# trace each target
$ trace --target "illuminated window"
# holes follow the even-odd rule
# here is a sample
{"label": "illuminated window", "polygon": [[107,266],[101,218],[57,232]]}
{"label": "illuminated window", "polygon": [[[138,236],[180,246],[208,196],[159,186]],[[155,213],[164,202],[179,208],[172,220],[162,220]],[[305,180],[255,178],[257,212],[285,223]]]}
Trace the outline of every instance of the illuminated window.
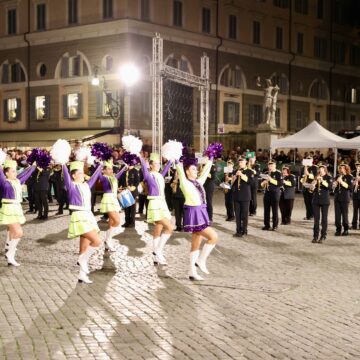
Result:
{"label": "illuminated window", "polygon": [[82,94],[78,93],[71,93],[63,96],[63,117],[66,118],[73,119],[77,119],[82,117]]}
{"label": "illuminated window", "polygon": [[35,101],[36,116],[36,120],[44,120],[46,117],[46,97],[44,96],[36,96]]}
{"label": "illuminated window", "polygon": [[12,122],[14,122],[20,120],[21,102],[22,101],[18,98],[11,98],[4,100],[4,117],[5,121]]}

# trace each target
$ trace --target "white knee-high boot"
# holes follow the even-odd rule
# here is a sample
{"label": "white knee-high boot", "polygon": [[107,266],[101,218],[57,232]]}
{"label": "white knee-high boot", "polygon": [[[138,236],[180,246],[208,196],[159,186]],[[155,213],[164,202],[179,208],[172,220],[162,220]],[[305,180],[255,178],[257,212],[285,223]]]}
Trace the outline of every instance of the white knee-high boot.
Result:
{"label": "white knee-high boot", "polygon": [[8,230],[7,233],[5,245],[5,254],[9,248],[10,236],[10,234]]}
{"label": "white knee-high boot", "polygon": [[155,238],[153,238],[153,257],[154,265],[157,265],[162,263],[161,260],[158,255],[158,250],[161,238],[159,237]]}
{"label": "white knee-high boot", "polygon": [[116,228],[114,227],[110,227],[106,232],[105,245],[107,250],[114,252],[112,251],[116,251],[114,242],[112,238]]}
{"label": "white knee-high boot", "polygon": [[156,252],[156,254],[161,261],[161,262],[164,266],[166,263],[166,259],[163,253],[165,245],[171,236],[171,234],[162,234],[160,238],[159,244],[158,247],[155,252]]}
{"label": "white knee-high boot", "polygon": [[200,251],[198,250],[190,252],[190,264],[189,275],[189,279],[193,281],[196,280],[196,281],[200,281],[205,280],[199,275],[198,274],[196,268],[196,262],[199,256]]}
{"label": "white knee-high boot", "polygon": [[83,271],[81,267],[80,267],[78,279],[79,284],[80,283],[84,283],[89,284],[93,282],[89,279],[87,274]]}
{"label": "white knee-high boot", "polygon": [[88,262],[91,256],[95,253],[98,248],[99,247],[96,247],[88,246],[87,250],[83,253],[80,255],[79,255],[77,264],[79,265],[81,270],[86,274],[89,274]]}
{"label": "white knee-high boot", "polygon": [[16,252],[18,243],[19,243],[20,239],[13,239],[9,241],[9,244],[8,249],[5,256],[6,256],[8,264],[8,265],[19,266],[21,265],[17,262],[16,263],[15,256]]}
{"label": "white knee-high boot", "polygon": [[214,249],[215,245],[216,244],[211,244],[205,243],[199,257],[198,258],[196,262],[196,264],[200,269],[203,272],[207,274],[209,274],[209,272],[206,266],[206,261],[212,250]]}

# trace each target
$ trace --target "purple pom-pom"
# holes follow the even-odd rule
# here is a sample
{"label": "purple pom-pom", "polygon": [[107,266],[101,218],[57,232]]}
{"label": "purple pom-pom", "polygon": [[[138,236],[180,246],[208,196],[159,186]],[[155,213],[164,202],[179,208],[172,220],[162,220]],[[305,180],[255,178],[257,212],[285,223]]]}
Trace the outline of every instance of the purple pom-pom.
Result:
{"label": "purple pom-pom", "polygon": [[129,152],[124,152],[121,158],[128,166],[133,166],[137,165],[140,161],[139,157],[136,155]]}
{"label": "purple pom-pom", "polygon": [[182,142],[183,146],[182,151],[182,155],[179,160],[181,162],[185,162],[188,157],[189,159],[190,154],[189,150],[185,142]]}
{"label": "purple pom-pom", "polygon": [[213,143],[208,146],[208,148],[204,151],[204,155],[209,157],[210,158],[216,158],[214,159],[221,157],[221,156],[223,149],[223,145],[220,143]]}
{"label": "purple pom-pom", "polygon": [[91,149],[91,154],[97,158],[97,159],[104,160],[109,160],[112,156],[112,149],[105,143],[98,142],[94,144]]}
{"label": "purple pom-pom", "polygon": [[35,150],[34,148],[29,156],[28,155],[27,161],[29,164],[33,164],[36,160],[37,167],[44,169],[45,169],[49,166],[51,161],[51,157],[48,153],[48,152],[38,149],[40,148],[35,148]]}

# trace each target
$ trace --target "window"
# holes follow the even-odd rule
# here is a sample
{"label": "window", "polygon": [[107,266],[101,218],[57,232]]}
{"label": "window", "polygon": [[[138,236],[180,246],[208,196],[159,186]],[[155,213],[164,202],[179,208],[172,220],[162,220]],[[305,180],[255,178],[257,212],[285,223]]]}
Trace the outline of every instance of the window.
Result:
{"label": "window", "polygon": [[352,46],[350,50],[350,64],[354,66],[360,66],[360,46]]}
{"label": "window", "polygon": [[47,72],[47,68],[45,64],[40,64],[40,66],[38,68],[38,76],[43,77],[45,76]]}
{"label": "window", "polygon": [[15,83],[20,82],[24,82],[25,80],[25,74],[19,63],[16,63],[11,65],[11,82]]}
{"label": "window", "polygon": [[337,63],[343,64],[345,61],[345,44],[344,42],[334,41],[333,44],[333,49],[332,47],[333,52],[332,56],[334,61]]}
{"label": "window", "polygon": [[39,121],[48,119],[49,117],[49,96],[45,96],[43,95],[41,96],[35,96],[34,99],[34,111],[32,114],[32,118]]}
{"label": "window", "polygon": [[17,98],[10,98],[4,100],[4,120],[8,122],[15,122],[21,119],[21,99]]}
{"label": "window", "polygon": [[118,91],[114,90],[107,90],[105,94],[103,91],[96,92],[96,116],[99,117],[116,117],[120,114],[116,113],[118,112],[118,107],[119,95]]}
{"label": "window", "polygon": [[10,83],[9,82],[9,64],[5,63],[2,66],[1,71],[2,69],[1,79],[1,83],[4,84]]}
{"label": "window", "polygon": [[66,118],[73,119],[77,119],[82,117],[82,94],[78,93],[69,93],[71,94],[64,95],[63,98],[63,117]]}
{"label": "window", "polygon": [[209,8],[202,8],[202,32],[206,33],[210,33],[211,31],[211,12]]}
{"label": "window", "polygon": [[223,73],[220,80],[220,84],[227,87],[236,88],[241,88],[242,86],[241,70],[237,68],[233,69],[235,68],[228,67]]}
{"label": "window", "polygon": [[280,128],[281,124],[281,112],[280,108],[277,108],[275,112],[275,123],[277,128]]}
{"label": "window", "polygon": [[273,0],[273,5],[277,7],[284,8],[288,8],[289,4],[289,1],[287,0]]}
{"label": "window", "polygon": [[141,95],[141,113],[144,117],[145,116],[151,117],[152,112],[151,111],[151,93],[147,91],[142,91],[140,95]]}
{"label": "window", "polygon": [[44,4],[38,4],[36,8],[37,12],[37,30],[40,31],[45,30],[46,28],[46,5]]}
{"label": "window", "polygon": [[88,76],[89,74],[88,67],[85,61],[81,55],[76,55],[78,56],[73,56],[71,57],[67,56],[63,56],[61,60],[61,78],[73,77],[80,76]]}
{"label": "window", "polygon": [[150,19],[150,0],[141,0],[141,20],[145,21],[149,21]]}
{"label": "window", "polygon": [[327,43],[326,38],[316,37],[314,37],[314,57],[316,57],[322,59],[326,59],[327,51]]}
{"label": "window", "polygon": [[276,74],[271,77],[271,81],[274,86],[278,85],[279,89],[280,87],[279,93],[283,94],[287,94],[288,92],[288,81],[287,77],[283,74],[279,75]]}
{"label": "window", "polygon": [[327,87],[325,83],[321,81],[317,81],[313,83],[313,84],[310,91],[310,95],[312,98],[321,99],[326,99],[327,95]]}
{"label": "window", "polygon": [[323,19],[324,11],[324,1],[322,0],[317,0],[317,19]]}
{"label": "window", "polygon": [[295,127],[296,129],[300,129],[303,128],[303,119],[302,112],[300,111],[296,111],[295,123]]}
{"label": "window", "polygon": [[351,88],[351,97],[350,102],[353,104],[360,104],[360,89],[355,88]]}
{"label": "window", "polygon": [[276,49],[283,49],[283,29],[280,27],[276,27]]}
{"label": "window", "polygon": [[295,0],[295,12],[302,14],[308,14],[308,0]]}
{"label": "window", "polygon": [[103,19],[111,19],[113,16],[113,0],[103,0]]}
{"label": "window", "polygon": [[181,27],[182,25],[182,2],[178,0],[174,0],[173,3],[173,25]]}
{"label": "window", "polygon": [[303,54],[304,38],[304,34],[299,32],[297,34],[297,49],[296,49],[298,54]]}
{"label": "window", "polygon": [[260,44],[260,33],[261,29],[260,26],[260,22],[256,21],[253,21],[253,43],[256,44]]}
{"label": "window", "polygon": [[237,37],[237,17],[234,15],[229,15],[229,38],[232,39],[236,39]]}
{"label": "window", "polygon": [[251,128],[256,127],[260,124],[262,123],[263,115],[263,109],[262,105],[256,104],[249,104],[249,127]]}
{"label": "window", "polygon": [[11,35],[12,35],[17,33],[17,16],[16,9],[9,9],[8,12],[8,34]]}
{"label": "window", "polygon": [[232,124],[234,125],[239,124],[240,106],[240,104],[236,102],[226,101],[224,103],[224,123],[227,124]]}
{"label": "window", "polygon": [[78,5],[77,0],[68,0],[68,22],[71,26],[71,24],[76,24],[78,21]]}
{"label": "window", "polygon": [[315,112],[315,120],[320,123],[321,119],[321,113],[319,112]]}

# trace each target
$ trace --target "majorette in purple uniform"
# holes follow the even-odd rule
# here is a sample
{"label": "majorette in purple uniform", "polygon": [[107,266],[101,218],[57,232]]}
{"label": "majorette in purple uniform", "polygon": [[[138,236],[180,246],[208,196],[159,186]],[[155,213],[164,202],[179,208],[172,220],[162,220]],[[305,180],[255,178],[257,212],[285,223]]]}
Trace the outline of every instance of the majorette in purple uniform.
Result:
{"label": "majorette in purple uniform", "polygon": [[[203,185],[208,176],[212,166],[214,157],[220,156],[222,149],[222,144],[211,144],[205,152],[209,159],[205,165],[200,176],[198,176],[197,161],[194,159],[185,159],[184,164],[177,162],[176,167],[179,176],[180,186],[185,198],[184,213],[184,230],[192,233],[192,242],[190,256],[189,280],[204,280],[197,272],[196,267],[197,265],[204,274],[209,274],[206,264],[206,260],[217,243],[218,237],[217,233],[211,228],[206,206],[206,194]],[[204,245],[200,254],[200,247],[203,236],[207,241]]]}
{"label": "majorette in purple uniform", "polygon": [[22,225],[26,220],[24,216],[21,203],[22,203],[22,186],[31,175],[36,168],[36,166],[32,165],[17,175],[17,162],[13,160],[5,160],[7,154],[2,151],[0,156],[2,159],[1,163],[4,162],[3,169],[0,165],[0,186],[2,194],[2,206],[0,210],[0,225],[7,225],[7,237],[5,247],[5,256],[9,265],[17,266],[21,265],[15,260],[15,255],[17,250],[17,246],[23,234]]}

